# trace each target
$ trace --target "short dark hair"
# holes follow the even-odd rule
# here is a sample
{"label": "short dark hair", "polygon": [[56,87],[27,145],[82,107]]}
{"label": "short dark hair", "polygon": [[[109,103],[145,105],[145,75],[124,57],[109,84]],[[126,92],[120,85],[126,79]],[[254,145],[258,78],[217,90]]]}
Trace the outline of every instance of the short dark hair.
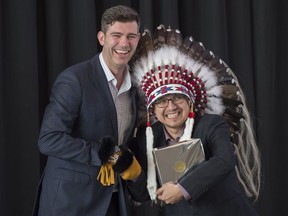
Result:
{"label": "short dark hair", "polygon": [[101,31],[105,33],[107,32],[108,27],[117,21],[122,22],[127,22],[136,21],[136,22],[138,26],[138,31],[140,27],[140,18],[138,13],[133,9],[129,7],[121,5],[117,5],[119,6],[116,6],[106,9],[102,16],[101,23]]}

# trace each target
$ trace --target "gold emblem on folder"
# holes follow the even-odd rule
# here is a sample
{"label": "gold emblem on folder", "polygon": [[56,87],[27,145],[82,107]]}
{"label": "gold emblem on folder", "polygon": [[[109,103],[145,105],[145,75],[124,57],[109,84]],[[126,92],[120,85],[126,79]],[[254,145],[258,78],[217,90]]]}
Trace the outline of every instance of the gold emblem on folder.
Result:
{"label": "gold emblem on folder", "polygon": [[201,162],[205,160],[204,150],[202,143],[200,139],[193,139],[185,141],[176,144],[160,148],[153,148],[153,154],[156,165],[157,173],[161,185],[167,182],[172,181],[176,181],[180,178],[191,168]]}
{"label": "gold emblem on folder", "polygon": [[176,161],[174,168],[175,172],[177,172],[181,173],[185,171],[186,169],[186,164],[182,161]]}

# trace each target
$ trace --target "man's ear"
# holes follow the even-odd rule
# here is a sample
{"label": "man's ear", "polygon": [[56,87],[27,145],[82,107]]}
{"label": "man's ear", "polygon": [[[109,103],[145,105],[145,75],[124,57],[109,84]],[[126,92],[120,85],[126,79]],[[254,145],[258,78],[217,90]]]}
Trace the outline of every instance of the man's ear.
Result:
{"label": "man's ear", "polygon": [[138,43],[141,38],[141,34],[139,32],[137,35],[138,41]]}
{"label": "man's ear", "polygon": [[104,46],[105,38],[105,34],[101,31],[100,30],[97,34],[97,37],[99,42],[101,46]]}
{"label": "man's ear", "polygon": [[154,120],[158,120],[158,119],[155,112],[155,107],[154,106],[156,105],[154,105],[150,108],[149,112],[151,120],[152,123],[153,121]]}

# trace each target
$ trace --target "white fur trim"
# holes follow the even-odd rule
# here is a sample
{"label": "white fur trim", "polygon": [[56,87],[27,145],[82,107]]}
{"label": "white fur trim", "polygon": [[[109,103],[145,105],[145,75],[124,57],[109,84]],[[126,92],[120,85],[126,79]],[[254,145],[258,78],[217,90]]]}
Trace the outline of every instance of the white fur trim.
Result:
{"label": "white fur trim", "polygon": [[154,162],[152,150],[153,150],[153,132],[151,127],[147,127],[146,130],[146,135],[147,147],[146,145],[147,151],[147,189],[149,193],[151,200],[156,200],[156,191],[157,187],[156,174],[155,164]]}
{"label": "white fur trim", "polygon": [[181,141],[179,142],[187,140],[191,139],[192,132],[194,123],[194,118],[190,118],[188,117],[185,123],[185,127],[184,132],[179,141]]}

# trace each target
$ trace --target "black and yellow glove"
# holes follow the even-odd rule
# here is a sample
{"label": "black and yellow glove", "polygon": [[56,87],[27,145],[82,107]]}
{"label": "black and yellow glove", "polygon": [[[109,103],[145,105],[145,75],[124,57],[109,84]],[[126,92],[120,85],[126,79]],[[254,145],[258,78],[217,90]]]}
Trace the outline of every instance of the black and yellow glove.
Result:
{"label": "black and yellow glove", "polygon": [[114,163],[113,168],[115,172],[119,173],[123,180],[132,180],[136,178],[140,175],[141,171],[141,167],[137,160],[133,154],[126,146],[122,145],[121,147],[120,145],[120,151],[121,151],[117,161]]}
{"label": "black and yellow glove", "polygon": [[100,171],[97,178],[104,186],[109,186],[115,184],[114,173],[115,172],[119,173],[123,180],[132,180],[136,178],[140,175],[141,171],[141,167],[131,151],[127,147],[123,145],[119,147],[116,144],[115,140],[111,137],[103,137],[99,142],[100,145],[98,153],[101,160],[102,164]]}

